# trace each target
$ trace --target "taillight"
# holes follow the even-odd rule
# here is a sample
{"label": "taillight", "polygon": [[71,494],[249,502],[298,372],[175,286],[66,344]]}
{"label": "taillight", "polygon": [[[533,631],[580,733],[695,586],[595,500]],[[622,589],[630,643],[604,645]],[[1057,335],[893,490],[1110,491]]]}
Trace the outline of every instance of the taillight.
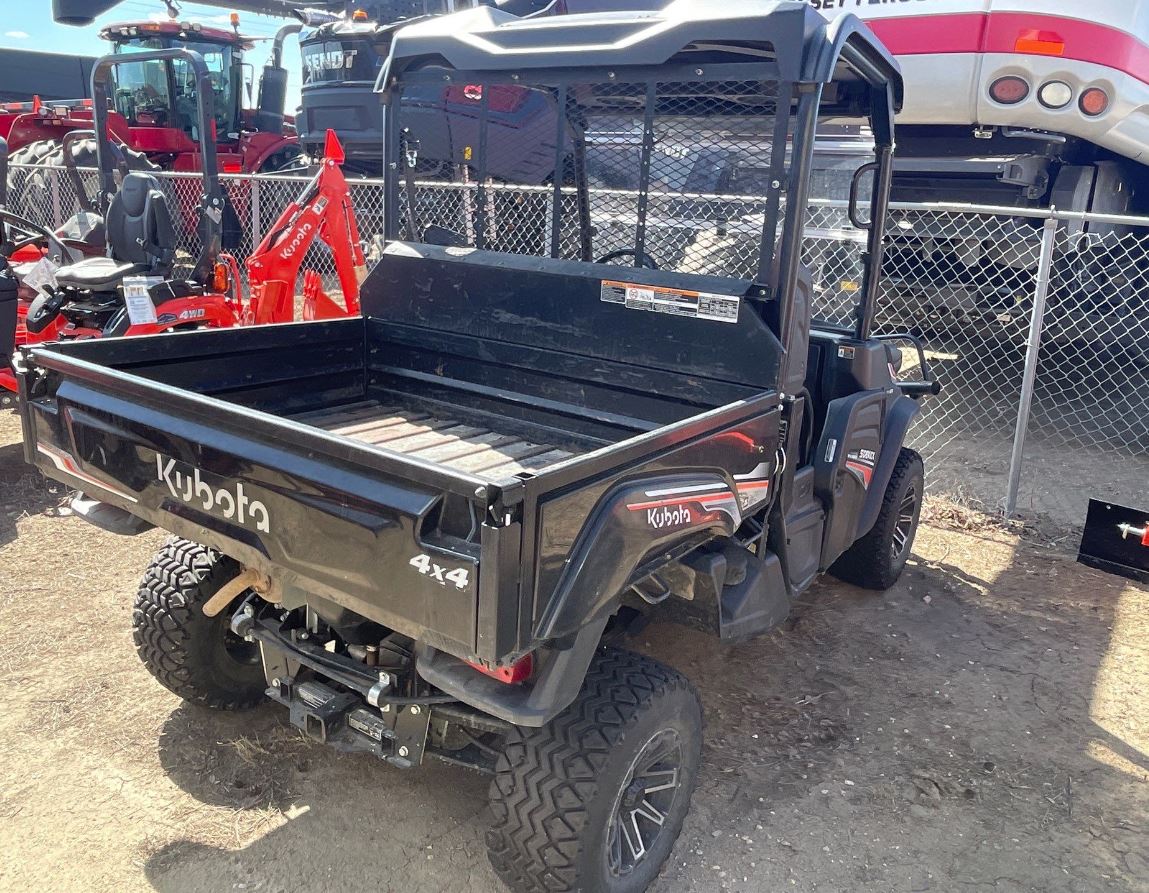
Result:
{"label": "taillight", "polygon": [[1047,108],[1056,110],[1066,107],[1073,100],[1073,91],[1068,83],[1054,80],[1042,84],[1037,93],[1039,102]]}
{"label": "taillight", "polygon": [[1101,115],[1108,109],[1110,102],[1109,96],[1103,89],[1096,87],[1090,87],[1083,92],[1079,100],[1079,107],[1085,115],[1093,117]]}
{"label": "taillight", "polygon": [[1023,78],[1016,76],[1007,76],[996,79],[990,86],[989,94],[992,99],[999,103],[1009,105],[1018,103],[1024,100],[1030,93],[1030,84]]}
{"label": "taillight", "polygon": [[501,682],[508,684],[515,684],[526,680],[533,674],[533,654],[528,653],[508,666],[491,668],[476,662],[466,662],[472,667],[482,673]]}

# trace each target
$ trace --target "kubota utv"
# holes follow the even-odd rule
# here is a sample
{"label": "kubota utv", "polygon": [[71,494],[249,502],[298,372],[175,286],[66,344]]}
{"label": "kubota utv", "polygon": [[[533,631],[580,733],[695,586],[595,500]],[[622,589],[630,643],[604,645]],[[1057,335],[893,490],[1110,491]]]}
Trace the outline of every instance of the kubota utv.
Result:
{"label": "kubota utv", "polygon": [[[895,584],[911,552],[925,484],[922,458],[902,445],[923,396],[937,391],[919,346],[921,380],[899,381],[900,350],[873,334],[901,76],[889,53],[855,16],[828,22],[805,2],[678,0],[659,11],[561,16],[542,23],[483,7],[399,29],[377,86],[386,109],[386,245],[362,288],[361,318],[31,347],[18,362],[27,461],[101,502],[100,524],[127,534],[155,525],[173,532],[142,578],[132,619],[139,657],[162,684],[192,703],[218,709],[247,709],[270,698],[313,739],[406,769],[433,757],[491,774],[489,859],[513,891],[643,891],[656,876],[679,835],[701,762],[702,710],[693,686],[679,671],[617,646],[642,621],[686,617],[728,643],[772,629],[822,571],[876,590]],[[853,178],[851,217],[869,226],[865,278],[852,324],[835,326],[813,319],[813,275],[803,259],[814,138],[820,119],[853,120],[873,128],[875,155]],[[497,124],[496,106],[526,92],[548,103],[550,125],[535,147],[571,176],[542,187],[487,176],[505,142],[522,136]],[[682,144],[735,144],[773,174],[761,188],[714,197],[683,192],[672,165]],[[421,100],[446,84],[478,95],[477,133],[463,164],[434,181],[419,176],[418,146],[445,124],[445,111]],[[725,271],[699,273],[691,246],[735,206],[759,228],[747,254]],[[639,189],[614,192],[589,186],[586,132],[620,134]],[[608,213],[631,223],[624,248],[593,225]],[[245,357],[242,366],[212,362],[221,355]]]}

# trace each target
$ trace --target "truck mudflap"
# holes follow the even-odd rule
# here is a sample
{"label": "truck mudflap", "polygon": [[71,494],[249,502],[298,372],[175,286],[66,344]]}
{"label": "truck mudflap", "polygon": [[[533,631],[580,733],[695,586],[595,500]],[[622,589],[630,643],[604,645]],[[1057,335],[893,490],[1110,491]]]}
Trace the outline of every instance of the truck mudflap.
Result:
{"label": "truck mudflap", "polygon": [[478,672],[465,662],[426,644],[418,645],[416,653],[416,672],[425,681],[474,708],[516,725],[536,728],[545,725],[572,702],[578,693],[610,615],[604,613],[587,624],[562,647],[548,646],[534,652],[534,671],[528,683],[509,685]]}
{"label": "truck mudflap", "polygon": [[42,471],[84,491],[87,496],[190,540],[216,548],[270,578],[276,598],[290,604],[311,592],[416,638],[426,637],[459,654],[474,654],[476,644],[479,544],[462,544],[458,550],[422,541],[424,521],[442,497],[441,490],[359,465],[263,434],[254,422],[244,432],[187,410],[169,411],[95,391],[75,382],[64,382],[54,402],[29,402],[24,417],[35,437],[30,456]]}

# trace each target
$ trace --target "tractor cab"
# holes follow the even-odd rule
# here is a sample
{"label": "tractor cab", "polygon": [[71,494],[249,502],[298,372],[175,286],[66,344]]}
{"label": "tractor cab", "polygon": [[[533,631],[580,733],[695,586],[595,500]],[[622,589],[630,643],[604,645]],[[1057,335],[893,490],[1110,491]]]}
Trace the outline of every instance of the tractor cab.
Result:
{"label": "tractor cab", "polygon": [[[185,59],[174,58],[120,63],[116,69],[113,96],[115,110],[124,117],[147,152],[187,152],[205,138],[199,133],[195,76]],[[200,54],[210,75],[213,96],[215,133],[206,136],[213,142],[236,141],[244,128],[242,95],[244,86],[243,52],[254,45],[251,40],[233,31],[205,27],[197,23],[175,22],[148,22],[110,25],[100,35],[113,43],[116,56],[170,49],[186,49]]]}

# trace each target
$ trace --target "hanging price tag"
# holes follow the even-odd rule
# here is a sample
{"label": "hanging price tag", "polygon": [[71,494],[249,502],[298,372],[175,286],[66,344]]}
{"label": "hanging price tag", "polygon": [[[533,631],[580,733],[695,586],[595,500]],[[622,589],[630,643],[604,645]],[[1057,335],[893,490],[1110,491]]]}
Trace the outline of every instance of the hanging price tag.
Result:
{"label": "hanging price tag", "polygon": [[56,287],[55,272],[59,269],[58,265],[46,257],[42,258],[33,264],[29,270],[22,275],[21,280],[24,285],[33,289],[38,293],[43,294],[45,286]]}
{"label": "hanging price tag", "polygon": [[129,318],[132,325],[147,324],[153,324],[157,322],[156,308],[150,295],[150,287],[164,281],[159,277],[125,277],[123,281],[123,288],[126,307]]}

